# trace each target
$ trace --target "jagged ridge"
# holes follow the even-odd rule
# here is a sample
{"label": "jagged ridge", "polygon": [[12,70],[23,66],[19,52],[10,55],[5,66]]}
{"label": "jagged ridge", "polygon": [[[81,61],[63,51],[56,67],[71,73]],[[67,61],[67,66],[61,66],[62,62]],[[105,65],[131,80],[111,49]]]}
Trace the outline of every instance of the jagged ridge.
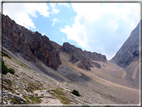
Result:
{"label": "jagged ridge", "polygon": [[3,46],[14,53],[17,53],[21,55],[25,60],[36,62],[36,59],[38,59],[45,63],[48,66],[56,70],[58,70],[57,69],[61,63],[60,59],[59,54],[61,51],[68,53],[70,57],[70,62],[75,63],[80,60],[80,62],[77,66],[85,70],[90,70],[90,67],[94,67],[95,66],[99,68],[101,68],[101,65],[97,63],[91,61],[91,60],[98,61],[103,61],[105,62],[107,60],[105,55],[102,55],[95,52],[93,53],[86,51],[82,51],[82,49],[76,47],[68,43],[64,43],[63,46],[61,46],[54,42],[49,40],[50,39],[46,36],[45,35],[43,36],[38,32],[33,32],[20,25],[17,24],[7,16],[2,15],[3,23],[2,22],[3,26],[2,32],[3,36]]}
{"label": "jagged ridge", "polygon": [[37,32],[33,32],[15,23],[16,22],[12,20],[7,16],[2,15],[3,23],[3,27],[2,31],[3,37],[3,46],[7,48],[8,49],[13,52],[20,53],[20,55],[24,58],[29,61],[36,61],[36,58],[40,60],[46,64],[48,66],[56,70],[61,63],[59,55],[56,51],[54,47],[53,47],[51,42],[47,36],[43,36],[39,33]]}

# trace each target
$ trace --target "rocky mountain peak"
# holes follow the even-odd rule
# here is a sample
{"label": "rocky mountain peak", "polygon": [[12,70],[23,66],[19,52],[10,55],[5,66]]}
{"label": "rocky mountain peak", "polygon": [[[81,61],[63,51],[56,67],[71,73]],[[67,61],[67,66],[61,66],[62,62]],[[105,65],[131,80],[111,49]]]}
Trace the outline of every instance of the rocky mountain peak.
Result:
{"label": "rocky mountain peak", "polygon": [[140,22],[136,27],[131,33],[129,37],[126,41],[122,46],[115,56],[112,59],[115,63],[122,67],[127,67],[136,56],[138,57],[139,55],[139,36],[140,28],[141,28],[142,31],[142,28],[139,26],[141,26],[142,22],[141,24],[142,21],[140,21]]}

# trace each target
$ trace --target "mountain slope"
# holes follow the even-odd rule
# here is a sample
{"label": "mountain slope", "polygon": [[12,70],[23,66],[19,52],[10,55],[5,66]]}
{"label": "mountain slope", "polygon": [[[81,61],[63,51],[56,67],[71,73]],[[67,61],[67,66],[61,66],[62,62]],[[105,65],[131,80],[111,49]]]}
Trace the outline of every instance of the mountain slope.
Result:
{"label": "mountain slope", "polygon": [[127,83],[130,84],[136,88],[137,88],[138,90],[139,86],[139,60],[140,62],[139,57],[140,59],[139,54],[140,49],[139,46],[139,38],[141,34],[140,33],[140,27],[142,32],[142,30],[141,26],[142,26],[141,20],[138,25],[136,27],[131,33],[131,34],[124,44],[122,46],[115,56],[113,57],[111,61],[116,63],[118,65],[122,67],[123,67],[123,68],[126,72],[125,78],[124,79],[129,82]]}
{"label": "mountain slope", "polygon": [[141,23],[141,21],[131,33],[129,37],[126,41],[122,46],[118,52],[117,53],[112,59],[115,63],[122,67],[127,67],[136,56],[138,57],[139,55],[139,31]]}

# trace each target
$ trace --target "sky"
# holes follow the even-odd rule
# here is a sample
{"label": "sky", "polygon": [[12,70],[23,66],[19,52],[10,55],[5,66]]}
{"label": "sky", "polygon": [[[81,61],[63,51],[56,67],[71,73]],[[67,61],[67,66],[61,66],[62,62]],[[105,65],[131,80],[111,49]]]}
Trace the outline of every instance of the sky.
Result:
{"label": "sky", "polygon": [[68,42],[73,45],[82,49],[83,50],[100,53],[106,56],[109,61],[117,52],[130,35],[133,29],[136,27],[140,20],[140,4],[138,3],[3,3],[3,14],[8,16],[17,23],[25,27],[34,32],[37,31],[43,35],[45,35],[51,40],[59,44],[59,45],[63,45],[64,42]]}

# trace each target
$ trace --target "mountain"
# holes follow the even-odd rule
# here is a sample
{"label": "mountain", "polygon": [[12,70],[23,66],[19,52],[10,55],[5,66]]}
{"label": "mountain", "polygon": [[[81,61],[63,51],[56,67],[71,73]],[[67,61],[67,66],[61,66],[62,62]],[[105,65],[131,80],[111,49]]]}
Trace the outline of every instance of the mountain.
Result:
{"label": "mountain", "polygon": [[[18,104],[42,104],[40,105],[52,104],[56,106],[58,104],[62,106],[64,104],[78,104],[84,106],[85,103],[86,105],[93,104],[107,104],[105,105],[114,104],[139,104],[139,79],[138,75],[139,71],[139,64],[138,60],[139,52],[137,49],[132,51],[130,56],[126,62],[129,62],[121,65],[127,65],[125,68],[121,66],[116,64],[113,60],[108,61],[105,55],[102,55],[95,52],[84,51],[81,49],[69,43],[65,42],[62,46],[51,40],[46,36],[42,36],[39,32],[33,32],[29,30],[24,27],[17,24],[7,16],[2,15],[2,50],[1,54],[3,63],[2,64],[2,70],[8,73],[2,74],[2,88],[3,104],[9,104],[7,105]],[[130,48],[128,43],[126,47]],[[124,55],[126,54],[124,52],[120,57]]]}
{"label": "mountain", "polygon": [[139,38],[141,34],[140,35],[140,31],[142,31],[141,25],[142,27],[142,21],[140,21],[138,25],[136,27],[131,33],[129,37],[125,42],[117,53],[112,59],[111,61],[113,61],[118,65],[122,67],[126,72],[126,75],[124,79],[127,79],[125,80],[136,88],[139,88],[139,61],[140,61],[139,59],[139,55],[140,47],[139,49],[140,40]]}
{"label": "mountain", "polygon": [[122,46],[117,53],[112,59],[115,63],[122,67],[126,67],[137,57],[139,57],[139,35],[140,29],[139,31],[141,23],[141,21],[131,33],[129,37]]}
{"label": "mountain", "polygon": [[3,47],[4,47],[11,51],[15,53],[17,53],[27,60],[30,61],[36,62],[36,59],[38,59],[45,63],[48,66],[56,70],[58,70],[57,69],[61,63],[59,55],[60,52],[63,51],[69,53],[70,57],[70,61],[74,63],[80,60],[81,58],[81,61],[78,66],[79,67],[86,70],[90,70],[90,67],[93,67],[93,64],[99,67],[100,67],[100,65],[95,63],[88,59],[90,59],[98,61],[105,61],[107,60],[105,56],[94,52],[94,53],[89,52],[85,51],[83,52],[81,49],[69,44],[70,43],[64,43],[63,46],[61,46],[54,42],[49,40],[50,39],[46,36],[45,35],[43,36],[39,33],[36,31],[37,32],[33,32],[29,30],[24,27],[17,24],[7,16],[2,15],[3,20],[2,24],[3,24],[2,34],[3,32]]}
{"label": "mountain", "polygon": [[37,62],[36,61],[36,59],[38,59],[42,61],[48,66],[54,69],[58,69],[57,68],[61,63],[59,56],[59,55],[53,47],[51,42],[47,36],[43,36],[39,33],[37,32],[33,32],[29,30],[24,27],[17,24],[7,16],[2,15],[3,22],[2,23],[3,27],[2,31],[3,37],[3,47],[4,47],[11,51],[15,53],[19,53],[22,57],[29,61]]}

